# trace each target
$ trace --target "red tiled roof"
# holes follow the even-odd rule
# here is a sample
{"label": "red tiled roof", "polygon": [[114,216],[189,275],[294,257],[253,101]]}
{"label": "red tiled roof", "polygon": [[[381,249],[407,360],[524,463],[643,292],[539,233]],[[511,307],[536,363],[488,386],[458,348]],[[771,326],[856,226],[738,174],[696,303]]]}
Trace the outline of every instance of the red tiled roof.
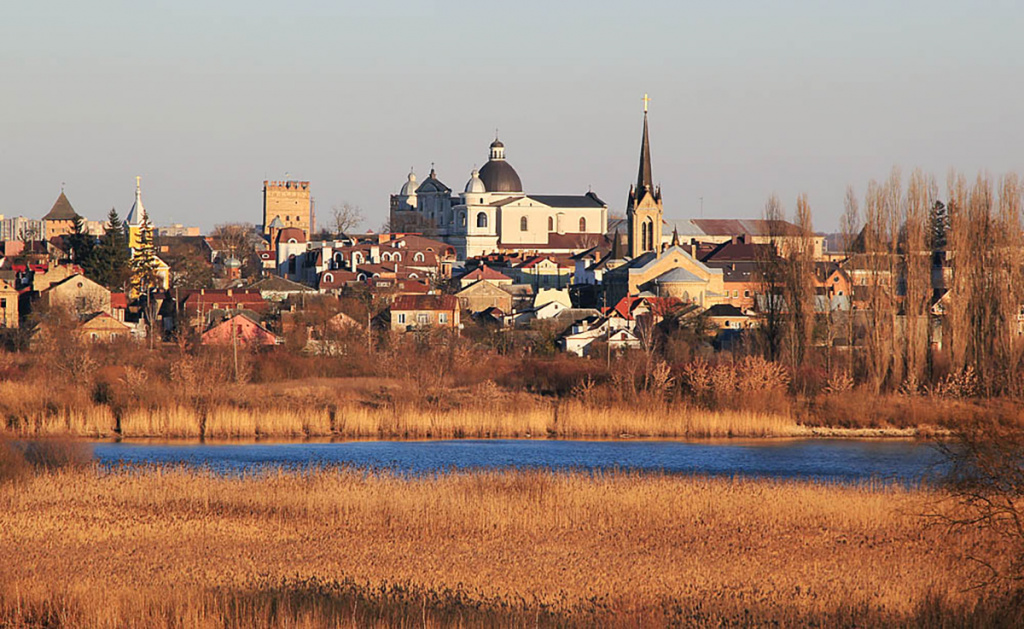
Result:
{"label": "red tiled roof", "polygon": [[128,303],[127,296],[123,293],[116,293],[112,292],[110,296],[111,296],[111,309],[127,309]]}
{"label": "red tiled roof", "polygon": [[453,311],[458,309],[458,299],[453,295],[418,295],[404,294],[398,296],[393,303],[391,309],[393,310],[434,310]]}
{"label": "red tiled roof", "polygon": [[466,280],[483,280],[502,281],[504,280],[511,281],[511,278],[488,266],[484,265],[463,276],[461,279]]}

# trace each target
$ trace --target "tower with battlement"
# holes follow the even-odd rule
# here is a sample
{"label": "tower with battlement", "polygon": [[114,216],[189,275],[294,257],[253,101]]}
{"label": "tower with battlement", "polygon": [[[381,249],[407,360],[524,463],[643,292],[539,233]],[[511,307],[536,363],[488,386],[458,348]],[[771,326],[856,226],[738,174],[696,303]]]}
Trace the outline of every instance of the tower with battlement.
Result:
{"label": "tower with battlement", "polygon": [[282,228],[294,227],[302,230],[308,240],[314,230],[309,181],[268,181],[264,180],[264,197],[262,230],[265,235],[270,236],[270,226],[276,218],[283,226]]}

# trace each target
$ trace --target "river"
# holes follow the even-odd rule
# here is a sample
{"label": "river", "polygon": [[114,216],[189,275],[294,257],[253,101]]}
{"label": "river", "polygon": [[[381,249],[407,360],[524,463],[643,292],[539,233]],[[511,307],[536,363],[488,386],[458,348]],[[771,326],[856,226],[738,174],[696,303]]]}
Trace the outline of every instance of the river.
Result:
{"label": "river", "polygon": [[401,473],[421,474],[449,470],[493,469],[622,470],[678,474],[821,480],[836,482],[860,482],[872,480],[913,484],[925,481],[940,471],[942,458],[931,444],[901,440],[845,440],[801,439],[793,440],[736,440],[713,442],[654,441],[489,440],[409,441],[364,441],[320,443],[170,444],[127,442],[94,444],[94,455],[102,465],[137,464],[165,464],[201,467],[228,473],[245,473],[274,468],[301,469],[319,466],[343,466],[391,470]]}

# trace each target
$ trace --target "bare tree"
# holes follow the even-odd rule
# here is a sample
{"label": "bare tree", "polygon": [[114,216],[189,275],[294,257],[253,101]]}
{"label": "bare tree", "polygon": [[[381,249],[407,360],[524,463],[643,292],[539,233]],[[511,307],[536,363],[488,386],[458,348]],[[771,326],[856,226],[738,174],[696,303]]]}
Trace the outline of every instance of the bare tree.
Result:
{"label": "bare tree", "polygon": [[929,213],[933,203],[931,182],[919,169],[911,175],[907,188],[903,246],[904,281],[905,285],[903,304],[904,320],[903,331],[906,372],[906,388],[916,390],[923,377],[927,362],[929,318],[929,305],[931,293],[931,254],[928,245],[928,233]]}
{"label": "bare tree", "polygon": [[784,316],[785,312],[784,295],[786,275],[783,261],[779,255],[782,239],[780,230],[785,217],[781,203],[777,195],[772,194],[766,202],[763,213],[769,232],[770,246],[756,248],[756,266],[759,284],[760,299],[757,304],[761,319],[758,329],[764,341],[767,358],[773,361],[778,359],[782,342],[785,322]]}
{"label": "bare tree", "polygon": [[332,225],[335,235],[347,235],[356,229],[364,222],[365,218],[363,211],[359,206],[348,202],[344,202],[332,207]]}

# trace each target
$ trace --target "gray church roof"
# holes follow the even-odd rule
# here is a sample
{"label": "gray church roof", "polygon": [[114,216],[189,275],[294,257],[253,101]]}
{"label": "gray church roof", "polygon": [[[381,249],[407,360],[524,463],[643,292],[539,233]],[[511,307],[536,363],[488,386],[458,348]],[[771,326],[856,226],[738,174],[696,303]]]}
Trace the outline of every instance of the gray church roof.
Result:
{"label": "gray church roof", "polygon": [[698,283],[705,281],[691,272],[682,268],[675,268],[657,277],[656,281],[660,283]]}

